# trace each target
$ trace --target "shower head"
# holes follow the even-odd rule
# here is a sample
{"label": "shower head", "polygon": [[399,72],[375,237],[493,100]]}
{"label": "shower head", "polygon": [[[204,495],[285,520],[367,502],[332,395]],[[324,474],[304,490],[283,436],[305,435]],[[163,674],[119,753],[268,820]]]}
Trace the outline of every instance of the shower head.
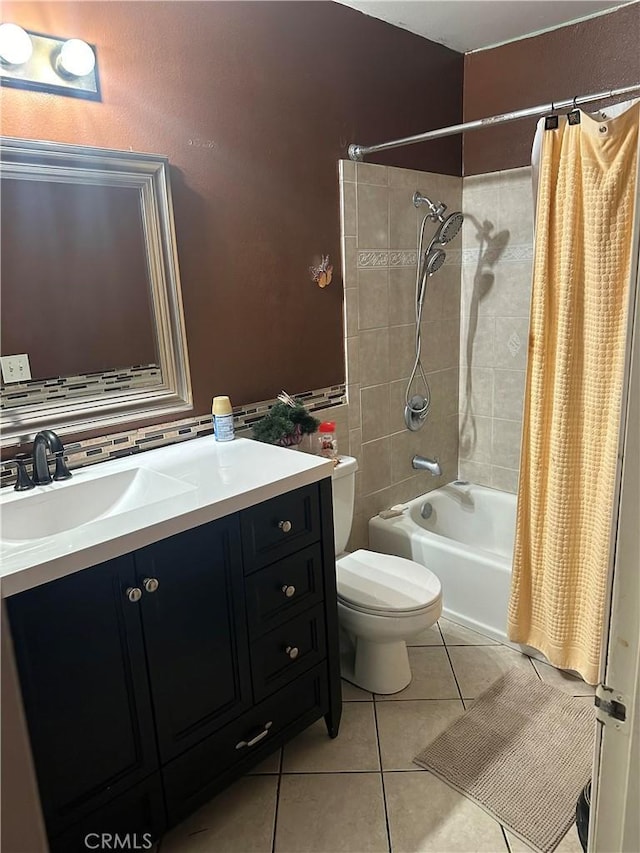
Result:
{"label": "shower head", "polygon": [[427,253],[425,257],[424,266],[424,270],[427,277],[431,276],[441,268],[445,261],[446,257],[446,253],[442,249],[438,248]]}
{"label": "shower head", "polygon": [[444,216],[448,206],[441,201],[435,203],[425,196],[417,190],[413,196],[413,200],[414,206],[419,207],[423,204],[429,208],[428,218],[435,222],[439,222],[440,225],[432,241],[441,245],[445,245],[456,236],[461,227],[464,218],[462,212],[457,212]]}
{"label": "shower head", "polygon": [[428,215],[431,220],[434,221],[438,220],[443,221],[443,215],[447,207],[442,201],[434,203],[427,197],[420,193],[420,191],[416,190],[413,196],[414,207],[419,208],[422,204],[427,205],[430,211]]}
{"label": "shower head", "polygon": [[434,242],[444,245],[451,241],[458,233],[464,221],[464,215],[460,212],[455,212],[445,217],[438,216],[441,223],[434,237]]}

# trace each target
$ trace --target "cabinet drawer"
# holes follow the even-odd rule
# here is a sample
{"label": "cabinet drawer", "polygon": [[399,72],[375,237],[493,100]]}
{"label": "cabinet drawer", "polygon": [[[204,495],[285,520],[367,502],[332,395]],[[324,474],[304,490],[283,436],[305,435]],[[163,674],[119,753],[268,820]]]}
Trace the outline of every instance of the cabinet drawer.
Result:
{"label": "cabinet drawer", "polygon": [[49,845],[50,853],[79,853],[91,850],[102,850],[109,849],[102,840],[108,835],[110,839],[106,844],[113,845],[110,849],[150,850],[153,843],[159,839],[166,827],[166,816],[159,772],[155,774],[113,800],[103,808],[91,813],[64,833],[50,840]]}
{"label": "cabinet drawer", "polygon": [[250,575],[246,580],[247,613],[250,637],[257,637],[321,601],[323,596],[322,573],[322,550],[320,544],[316,544],[279,561]]}
{"label": "cabinet drawer", "polygon": [[300,678],[280,692],[261,703],[222,729],[165,766],[163,773],[169,824],[174,824],[200,804],[208,799],[221,787],[216,781],[235,765],[242,762],[248,767],[253,754],[263,759],[272,749],[268,747],[279,745],[287,738],[287,730],[310,724],[328,711],[327,667],[323,664]]}
{"label": "cabinet drawer", "polygon": [[319,540],[320,536],[320,521],[318,487],[316,483],[276,497],[248,509],[241,514],[241,520],[245,573],[250,573],[281,558],[289,555]]}
{"label": "cabinet drawer", "polygon": [[290,620],[278,628],[261,637],[251,644],[251,664],[254,699],[258,701],[280,688],[302,672],[312,667],[324,658],[326,645],[323,607],[321,605],[304,612],[301,616]]}

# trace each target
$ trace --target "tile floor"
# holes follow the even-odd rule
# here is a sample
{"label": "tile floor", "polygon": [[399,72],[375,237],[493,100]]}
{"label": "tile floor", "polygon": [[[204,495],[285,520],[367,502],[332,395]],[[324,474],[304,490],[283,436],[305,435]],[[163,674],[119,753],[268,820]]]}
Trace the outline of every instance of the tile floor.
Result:
{"label": "tile floor", "polygon": [[[578,679],[442,618],[438,624],[423,634],[409,651],[414,680],[405,690],[392,696],[375,695],[343,682],[344,708],[339,738],[329,739],[322,719],[167,834],[160,843],[160,853],[363,853],[416,853],[429,850],[435,853],[525,853],[530,849],[469,800],[411,762],[414,756],[455,718],[495,679],[514,665],[565,691],[592,703],[593,689]],[[558,853],[583,853],[574,827],[558,847]]]}

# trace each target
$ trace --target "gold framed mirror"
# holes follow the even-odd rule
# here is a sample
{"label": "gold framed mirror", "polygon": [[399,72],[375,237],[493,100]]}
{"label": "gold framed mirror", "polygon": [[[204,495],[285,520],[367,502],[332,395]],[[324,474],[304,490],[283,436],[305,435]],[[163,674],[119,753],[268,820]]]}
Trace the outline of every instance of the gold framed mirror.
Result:
{"label": "gold framed mirror", "polygon": [[0,394],[2,445],[7,446],[28,442],[39,429],[52,428],[62,435],[116,427],[139,419],[185,412],[193,406],[167,158],[161,156],[4,137],[0,139],[0,180],[2,231],[1,280],[1,314],[2,380]]}

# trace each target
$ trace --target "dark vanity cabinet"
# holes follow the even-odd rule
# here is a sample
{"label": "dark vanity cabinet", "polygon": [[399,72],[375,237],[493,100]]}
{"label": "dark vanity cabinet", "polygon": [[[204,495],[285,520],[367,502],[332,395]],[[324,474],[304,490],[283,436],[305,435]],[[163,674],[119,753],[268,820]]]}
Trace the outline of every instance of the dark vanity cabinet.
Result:
{"label": "dark vanity cabinet", "polygon": [[86,850],[84,839],[89,833],[135,834],[140,842],[159,835],[309,724],[324,716],[330,736],[337,735],[341,709],[331,494],[329,479],[276,497],[241,512],[186,531],[131,553],[14,596],[7,603],[41,800],[52,851]]}
{"label": "dark vanity cabinet", "polygon": [[154,722],[145,657],[144,642],[138,608],[127,600],[126,590],[136,587],[135,557],[127,555],[85,571],[79,572],[8,599],[8,603],[13,639],[43,810],[51,840],[66,828],[155,774],[159,767]]}

